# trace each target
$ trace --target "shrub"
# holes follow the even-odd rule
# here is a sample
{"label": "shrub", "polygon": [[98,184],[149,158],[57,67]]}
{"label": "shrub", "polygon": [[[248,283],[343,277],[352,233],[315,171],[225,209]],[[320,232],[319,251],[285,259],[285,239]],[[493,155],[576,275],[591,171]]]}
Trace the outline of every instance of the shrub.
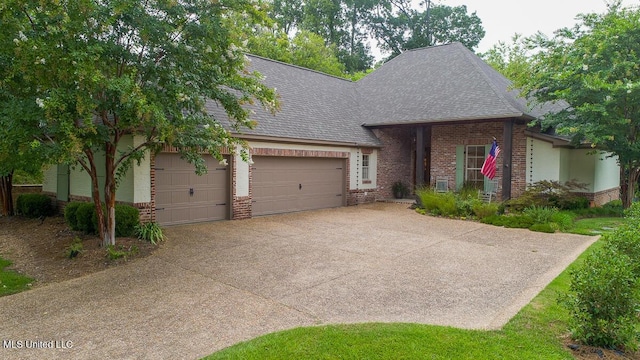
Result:
{"label": "shrub", "polygon": [[29,194],[23,194],[19,195],[16,201],[16,209],[18,213],[26,217],[31,218],[35,218],[47,216],[51,215],[52,211],[51,198],[46,195],[42,194],[34,193]]}
{"label": "shrub", "polygon": [[554,215],[559,211],[555,208],[543,206],[536,206],[534,205],[523,210],[523,213],[531,218],[535,224],[542,224],[549,223]]}
{"label": "shrub", "polygon": [[640,202],[636,202],[631,204],[631,205],[628,209],[624,210],[624,215],[627,217],[637,221],[640,221]]}
{"label": "shrub", "polygon": [[95,204],[87,202],[82,202],[77,208],[75,213],[77,224],[77,229],[84,232],[88,234],[92,234],[96,233],[96,227],[94,224],[93,218],[95,213]]}
{"label": "shrub", "polygon": [[477,191],[476,193],[476,197],[463,197],[459,195],[455,196],[456,201],[455,202],[457,215],[463,217],[469,217],[475,214],[473,210],[475,206],[483,203],[477,199]]}
{"label": "shrub", "polygon": [[623,254],[635,260],[632,265],[635,276],[640,279],[640,262],[636,260],[640,258],[640,225],[636,222],[631,222],[620,227],[605,236],[606,245],[605,246],[613,251]]}
{"label": "shrub", "polygon": [[[573,180],[562,183],[555,181],[542,180],[532,184],[525,191],[522,195],[517,198],[508,201],[508,206],[516,210],[521,210],[533,206],[554,207],[562,209],[569,209],[563,207],[568,205],[572,209],[581,206],[585,206],[584,200],[573,191],[586,189],[586,185]],[[588,199],[585,205],[588,206]]]}
{"label": "shrub", "polygon": [[481,219],[481,223],[489,224],[497,226],[503,226],[509,228],[530,228],[533,224],[533,220],[529,216],[525,215],[492,215]]}
{"label": "shrub", "polygon": [[492,215],[496,215],[498,213],[499,205],[494,203],[488,203],[478,202],[473,205],[472,212],[478,219],[482,219]]}
{"label": "shrub", "polygon": [[564,211],[560,212],[557,212],[552,215],[550,220],[552,224],[557,224],[558,230],[565,231],[570,229],[573,227],[575,216],[571,213]]}
{"label": "shrub", "polygon": [[[121,204],[116,204],[115,209],[115,219],[116,223],[115,234],[116,237],[130,237],[135,235],[135,229],[139,222],[139,210],[133,206]],[[77,207],[75,214],[77,225],[77,229],[88,234],[97,234],[98,222],[94,204],[92,203],[80,203]],[[103,211],[105,208],[103,205]]]}
{"label": "shrub", "polygon": [[143,240],[148,241],[155,245],[160,241],[164,240],[163,232],[161,228],[157,223],[153,222],[147,222],[149,223],[139,224],[135,227],[135,232],[138,238]]}
{"label": "shrub", "polygon": [[117,237],[128,237],[135,236],[136,230],[136,226],[140,224],[139,219],[139,210],[133,206],[122,204],[117,204],[115,207],[115,218],[116,222],[115,235]]}
{"label": "shrub", "polygon": [[420,200],[421,205],[427,212],[435,215],[452,216],[456,216],[458,213],[456,203],[456,198],[454,194],[449,192],[445,193],[437,193],[430,189],[422,189],[417,191],[417,194]]}
{"label": "shrub", "polygon": [[529,230],[537,232],[551,233],[555,233],[556,229],[551,223],[536,223],[529,227]]}
{"label": "shrub", "polygon": [[571,278],[570,292],[563,303],[568,309],[571,315],[570,322],[571,330],[574,338],[589,345],[612,348],[616,347],[631,350],[637,349],[637,340],[636,329],[640,324],[637,312],[640,290],[638,277],[634,275],[632,260],[629,256],[619,252],[613,247],[604,247],[588,256],[579,268],[571,273]]}
{"label": "shrub", "polygon": [[82,240],[77,237],[76,237],[73,242],[67,249],[65,253],[65,256],[70,259],[72,259],[78,256],[83,250],[83,245],[81,241]]}
{"label": "shrub", "polygon": [[78,207],[83,203],[80,202],[70,202],[65,206],[64,211],[64,218],[66,223],[71,229],[72,230],[76,231],[80,230],[78,227],[77,217],[76,215]]}

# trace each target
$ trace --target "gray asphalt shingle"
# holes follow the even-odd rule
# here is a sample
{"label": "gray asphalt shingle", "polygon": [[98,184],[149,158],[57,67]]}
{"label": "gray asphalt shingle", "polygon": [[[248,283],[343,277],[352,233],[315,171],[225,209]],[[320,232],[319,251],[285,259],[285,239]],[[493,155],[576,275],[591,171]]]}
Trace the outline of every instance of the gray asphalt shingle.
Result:
{"label": "gray asphalt shingle", "polygon": [[[257,71],[265,76],[264,82],[268,86],[276,89],[280,97],[281,109],[274,116],[258,106],[252,107],[256,114],[251,117],[259,123],[255,129],[242,131],[246,134],[294,139],[328,141],[363,146],[381,146],[381,143],[367,127],[371,126],[447,122],[483,119],[515,118],[534,119],[550,109],[546,106],[530,110],[525,100],[518,95],[518,91],[511,89],[511,82],[460,43],[444,45],[406,51],[359,81],[354,82],[296,66],[251,55],[249,71]],[[213,103],[209,103],[209,111],[224,119],[224,112]]]}

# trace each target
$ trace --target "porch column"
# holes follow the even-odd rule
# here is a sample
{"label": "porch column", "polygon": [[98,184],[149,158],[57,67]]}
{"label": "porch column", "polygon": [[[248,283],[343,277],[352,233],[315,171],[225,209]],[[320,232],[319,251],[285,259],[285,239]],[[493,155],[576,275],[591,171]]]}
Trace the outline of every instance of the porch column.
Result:
{"label": "porch column", "polygon": [[415,159],[416,163],[415,170],[416,168],[416,177],[415,181],[416,187],[422,187],[425,183],[424,175],[425,171],[424,167],[425,147],[425,141],[424,137],[425,129],[424,127],[416,127],[416,155]]}
{"label": "porch column", "polygon": [[503,138],[502,145],[503,145],[501,153],[503,156],[503,164],[502,168],[503,172],[502,181],[502,201],[507,200],[511,198],[512,172],[512,155],[513,123],[514,119],[509,119],[503,123]]}

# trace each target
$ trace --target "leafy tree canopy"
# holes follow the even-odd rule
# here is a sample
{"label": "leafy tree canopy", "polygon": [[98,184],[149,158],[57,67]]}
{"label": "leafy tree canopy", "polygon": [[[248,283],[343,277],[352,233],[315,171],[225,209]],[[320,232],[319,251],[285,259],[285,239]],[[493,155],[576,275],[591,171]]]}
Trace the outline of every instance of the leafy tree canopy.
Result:
{"label": "leafy tree canopy", "polygon": [[622,184],[623,202],[627,207],[631,201],[640,170],[640,26],[640,9],[622,9],[619,1],[609,6],[608,13],[579,15],[581,22],[573,28],[558,30],[553,38],[548,38],[540,34],[535,37],[532,44],[540,51],[532,59],[532,69],[531,76],[519,78],[517,85],[524,89],[525,96],[534,97],[539,101],[565,101],[569,106],[556,113],[547,115],[541,122],[542,127],[554,127],[559,133],[572,136],[575,141],[588,141],[596,148],[612,153],[618,157],[622,170]]}
{"label": "leafy tree canopy", "polygon": [[430,0],[424,1],[425,10],[413,8],[411,0],[399,0],[395,1],[382,2],[376,7],[369,20],[369,25],[372,34],[380,43],[382,49],[391,53],[390,58],[394,57],[406,50],[455,42],[459,42],[471,49],[475,48],[484,37],[485,32],[480,19],[475,12],[468,14],[466,5],[453,7],[439,4],[432,5]]}
{"label": "leafy tree canopy", "polygon": [[[104,196],[108,217],[107,223],[98,210],[100,233],[105,244],[114,244],[114,207],[117,178],[135,161],[166,144],[173,146],[201,173],[207,171],[200,154],[204,151],[222,160],[222,148],[234,149],[239,140],[233,138],[220,122],[205,111],[205,103],[212,102],[225,109],[234,130],[254,126],[243,104],[258,101],[272,111],[277,107],[275,93],[261,83],[259,74],[246,73],[242,44],[234,42],[229,29],[223,25],[223,19],[239,13],[248,22],[264,22],[264,10],[259,2],[252,0],[207,0],[153,1],[121,0],[104,1],[76,0],[44,0],[40,1],[6,0],[0,4],[0,18],[5,36],[1,46],[12,51],[12,59],[4,64],[0,86],[15,97],[36,107],[36,115],[11,113],[12,124],[22,120],[32,134],[35,126],[46,131],[46,138],[36,138],[41,145],[48,144],[83,168],[92,177],[92,196],[97,209],[101,209],[95,158],[106,155]],[[134,146],[121,151],[117,148],[124,136],[132,134],[138,135]]]}

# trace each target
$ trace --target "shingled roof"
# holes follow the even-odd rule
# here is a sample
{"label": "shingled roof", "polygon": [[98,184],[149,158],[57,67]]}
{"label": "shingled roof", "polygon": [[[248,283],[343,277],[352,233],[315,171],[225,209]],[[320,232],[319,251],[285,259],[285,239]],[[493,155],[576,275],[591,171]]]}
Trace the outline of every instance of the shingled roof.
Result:
{"label": "shingled roof", "polygon": [[365,117],[364,124],[372,126],[381,125],[459,121],[482,119],[517,118],[531,119],[535,117],[527,107],[526,101],[518,96],[518,91],[510,89],[511,82],[492,68],[476,55],[459,43],[450,44],[406,51],[359,81],[357,87],[360,99],[361,116]]}
{"label": "shingled roof", "polygon": [[[486,119],[518,118],[529,120],[539,117],[551,108],[547,106],[531,110],[524,99],[520,97],[517,90],[511,89],[511,82],[460,43],[444,45],[406,51],[359,81],[354,82],[304,68],[248,54],[251,63],[248,70],[257,71],[264,75],[266,85],[275,88],[280,97],[281,110],[273,115],[257,107],[253,108],[256,113],[252,118],[258,122],[256,129],[243,131],[244,134],[296,140],[328,142],[361,146],[382,146],[380,142],[367,127],[413,124],[445,123]],[[224,113],[214,103],[210,103],[208,109],[220,119]]]}
{"label": "shingled roof", "polygon": [[[274,115],[256,106],[252,108],[256,113],[251,117],[258,122],[254,130],[243,130],[243,134],[265,136],[285,139],[331,142],[361,146],[381,146],[380,142],[371,131],[361,126],[356,98],[355,83],[351,81],[304,68],[248,54],[250,61],[249,71],[257,71],[264,76],[264,82],[268,87],[275,88],[281,105],[280,110]],[[208,110],[220,117],[222,109],[217,107],[215,103],[209,103]]]}

